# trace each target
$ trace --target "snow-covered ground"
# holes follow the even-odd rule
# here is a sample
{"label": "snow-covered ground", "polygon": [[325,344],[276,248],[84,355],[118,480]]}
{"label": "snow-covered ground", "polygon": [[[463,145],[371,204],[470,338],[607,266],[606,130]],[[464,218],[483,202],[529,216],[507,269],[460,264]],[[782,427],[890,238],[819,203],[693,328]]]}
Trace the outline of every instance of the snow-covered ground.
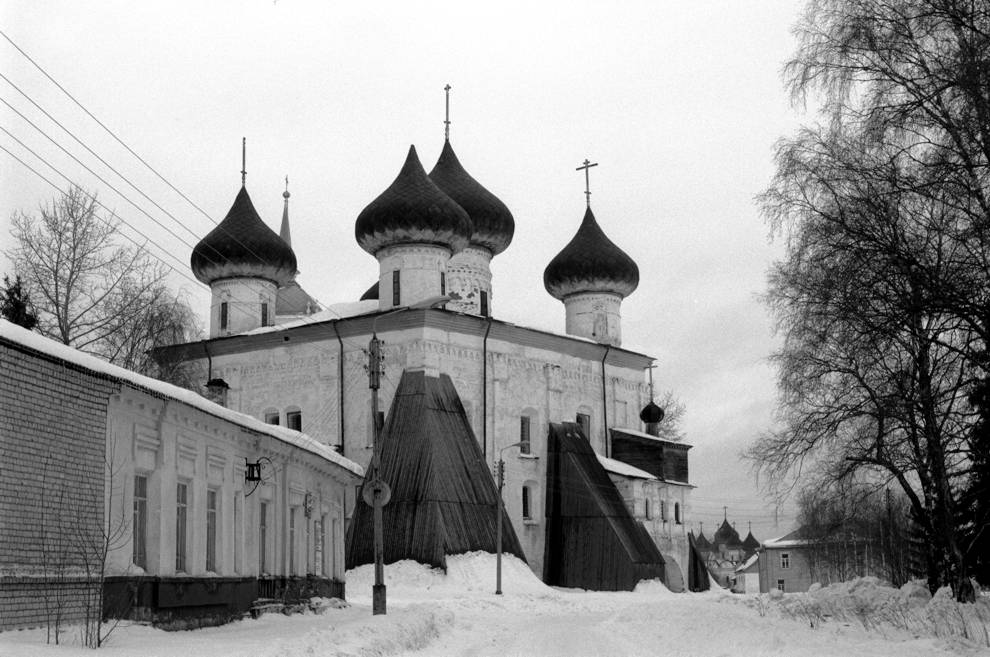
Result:
{"label": "snow-covered ground", "polygon": [[[146,657],[249,656],[256,657],[327,656],[524,656],[661,655],[665,657],[700,656],[853,656],[939,657],[945,655],[990,656],[976,640],[917,637],[904,630],[881,626],[868,631],[858,621],[821,614],[826,596],[820,593],[816,617],[806,610],[813,596],[755,597],[718,592],[673,594],[657,582],[641,583],[635,592],[607,593],[552,589],[542,584],[521,561],[506,556],[503,566],[503,596],[494,596],[495,556],[476,553],[450,558],[447,576],[410,561],[386,566],[388,615],[373,616],[369,607],[373,570],[366,566],[347,573],[350,606],[314,614],[287,616],[272,614],[215,628],[169,633],[138,625],[120,626],[98,654]],[[0,633],[0,655],[15,657],[90,657],[94,652],[75,646],[45,646],[43,630]],[[855,587],[860,598],[880,596],[872,584]]]}

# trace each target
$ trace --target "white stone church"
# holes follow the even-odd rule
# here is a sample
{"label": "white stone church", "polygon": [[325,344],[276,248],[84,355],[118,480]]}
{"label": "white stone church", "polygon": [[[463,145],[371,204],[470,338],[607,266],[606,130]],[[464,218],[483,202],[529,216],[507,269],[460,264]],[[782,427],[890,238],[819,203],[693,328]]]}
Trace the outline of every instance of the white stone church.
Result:
{"label": "white stone church", "polygon": [[[687,445],[659,440],[654,429],[663,415],[652,401],[645,375],[655,358],[621,346],[621,304],[640,284],[637,264],[605,236],[589,205],[571,241],[557,254],[548,253],[543,282],[548,293],[564,305],[566,336],[499,321],[490,261],[511,245],[515,220],[507,207],[464,170],[447,138],[434,169],[427,175],[413,147],[395,180],[355,218],[356,243],[379,262],[379,279],[363,297],[322,308],[293,280],[298,269],[289,234],[289,192],[278,235],[258,215],[243,185],[225,219],[193,249],[191,271],[211,289],[209,339],[162,349],[158,356],[164,361],[184,363],[192,377],[223,405],[267,422],[301,430],[365,467],[371,458],[374,423],[368,377],[368,342],[374,332],[384,343],[380,412],[388,413],[402,372],[414,371],[451,377],[488,468],[505,457],[505,501],[509,518],[532,570],[542,576],[546,552],[547,436],[550,423],[577,422],[635,520],[643,524],[664,555],[668,570],[687,566],[691,488],[687,474]],[[619,440],[639,461],[617,461],[614,447]],[[356,491],[350,491],[348,503],[352,510]]]}

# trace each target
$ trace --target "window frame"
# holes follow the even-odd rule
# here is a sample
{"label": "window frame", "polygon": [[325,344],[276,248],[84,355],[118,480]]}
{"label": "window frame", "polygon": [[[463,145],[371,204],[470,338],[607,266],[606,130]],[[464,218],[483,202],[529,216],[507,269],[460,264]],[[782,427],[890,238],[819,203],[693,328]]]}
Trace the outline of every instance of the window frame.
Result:
{"label": "window frame", "polygon": [[523,485],[521,493],[521,504],[522,520],[527,521],[532,520],[532,495],[529,485]]}
{"label": "window frame", "polygon": [[587,440],[591,440],[591,413],[585,413],[578,411],[575,416],[575,421],[581,428]]}
{"label": "window frame", "polygon": [[532,418],[528,415],[520,415],[519,453],[523,455],[528,455],[532,454],[531,428],[532,422]]}
{"label": "window frame", "polygon": [[220,304],[220,316],[219,320],[220,326],[220,330],[227,330],[229,326],[229,306],[227,301],[222,301]]}
{"label": "window frame", "polygon": [[783,579],[777,579],[776,582],[776,589],[782,592],[785,592],[785,580]]}
{"label": "window frame", "polygon": [[217,558],[218,552],[217,546],[218,538],[217,532],[219,524],[219,490],[215,488],[208,488],[206,492],[205,501],[206,505],[205,522],[206,537],[205,562],[205,572],[218,573],[218,562]]}
{"label": "window frame", "polygon": [[267,551],[268,533],[268,524],[269,518],[268,509],[269,503],[265,500],[260,500],[258,514],[259,539],[258,546],[258,555],[259,575],[269,572],[267,565],[268,549]]}
{"label": "window frame", "polygon": [[[147,553],[148,491],[148,475],[144,473],[135,473],[133,480],[132,561],[134,565],[146,571],[148,566]],[[140,481],[142,486],[137,486]]]}
{"label": "window frame", "polygon": [[301,409],[294,408],[291,410],[286,409],[285,416],[286,428],[291,429],[302,432],[302,416]]}
{"label": "window frame", "polygon": [[175,573],[188,573],[188,548],[189,538],[188,534],[190,497],[189,493],[190,483],[186,481],[178,481],[176,485],[175,518]]}
{"label": "window frame", "polygon": [[265,327],[269,325],[269,306],[268,302],[261,302],[261,326]]}
{"label": "window frame", "polygon": [[780,556],[780,567],[783,571],[783,569],[790,569],[790,552],[781,552],[779,556]]}
{"label": "window frame", "polygon": [[399,306],[401,301],[401,275],[400,270],[393,270],[392,283],[392,306],[395,307]]}

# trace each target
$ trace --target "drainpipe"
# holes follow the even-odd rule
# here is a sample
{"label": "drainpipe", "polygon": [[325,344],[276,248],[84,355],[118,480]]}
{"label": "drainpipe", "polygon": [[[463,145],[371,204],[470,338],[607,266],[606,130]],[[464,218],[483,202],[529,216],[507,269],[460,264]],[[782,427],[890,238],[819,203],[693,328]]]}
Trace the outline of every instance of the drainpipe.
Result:
{"label": "drainpipe", "polygon": [[487,460],[487,430],[488,424],[487,381],[487,342],[492,325],[493,318],[489,315],[486,329],[483,340],[483,370],[482,372],[483,386],[482,404],[483,408],[483,456]]}
{"label": "drainpipe", "polygon": [[339,404],[339,423],[340,449],[339,453],[343,456],[345,453],[345,427],[344,404],[344,346],[338,330],[338,324],[339,320],[332,320],[332,326],[339,345],[338,372]]}
{"label": "drainpipe", "polygon": [[607,404],[606,377],[605,363],[611,349],[611,345],[605,345],[605,351],[601,363],[602,385],[603,414],[604,434],[604,449],[606,457],[610,457],[609,442]]}

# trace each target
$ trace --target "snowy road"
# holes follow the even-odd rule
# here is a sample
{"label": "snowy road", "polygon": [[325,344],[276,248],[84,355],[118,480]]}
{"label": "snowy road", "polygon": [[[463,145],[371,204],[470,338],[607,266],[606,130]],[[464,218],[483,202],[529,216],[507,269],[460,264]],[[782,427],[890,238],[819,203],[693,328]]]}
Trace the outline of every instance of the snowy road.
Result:
{"label": "snowy road", "polygon": [[170,633],[143,626],[121,627],[98,653],[75,646],[45,646],[43,630],[0,633],[0,657],[199,657],[293,657],[300,656],[355,657],[545,657],[640,656],[687,657],[947,657],[951,655],[990,657],[990,650],[962,642],[864,631],[859,625],[830,621],[812,629],[806,622],[784,619],[772,612],[762,615],[754,599],[725,593],[672,594],[659,584],[643,584],[633,593],[604,593],[554,590],[541,584],[523,563],[507,559],[502,596],[494,596],[494,557],[478,553],[451,558],[446,576],[411,562],[387,565],[388,615],[375,617],[370,612],[371,567],[349,572],[347,587],[351,607],[326,611],[325,615],[269,615],[216,628]]}

